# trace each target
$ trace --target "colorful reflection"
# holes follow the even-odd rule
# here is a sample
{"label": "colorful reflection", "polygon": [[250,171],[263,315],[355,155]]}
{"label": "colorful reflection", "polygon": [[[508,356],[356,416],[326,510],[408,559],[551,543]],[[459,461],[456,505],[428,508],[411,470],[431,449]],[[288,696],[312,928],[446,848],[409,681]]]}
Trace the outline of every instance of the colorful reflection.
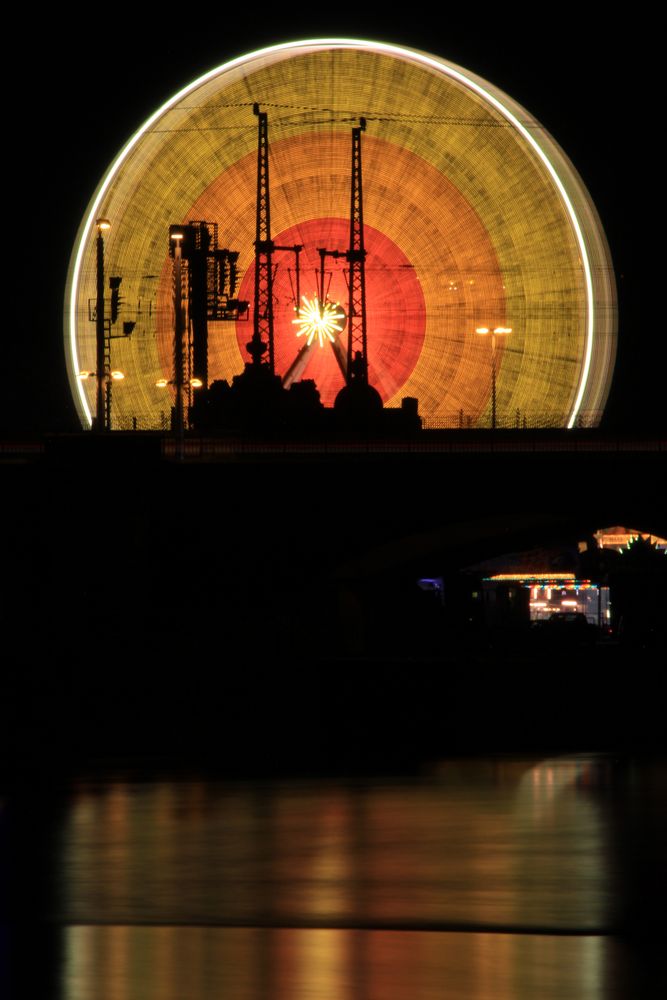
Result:
{"label": "colorful reflection", "polygon": [[[606,854],[606,836],[594,790],[594,768],[571,761],[536,765],[505,762],[501,771],[467,763],[444,765],[429,781],[360,785],[333,782],[230,786],[204,782],[111,783],[108,787],[80,788],[72,802],[58,867],[64,921],[89,922],[102,912],[108,922],[263,924],[300,926],[457,927],[566,929],[573,926],[589,931],[608,925],[612,915],[614,882]],[[575,776],[589,774],[588,785]]]}
{"label": "colorful reflection", "polygon": [[608,933],[618,919],[618,873],[611,855],[604,801],[613,784],[611,764],[604,758],[584,756],[541,760],[445,761],[420,780],[371,782],[287,781],[262,784],[213,782],[198,780],[82,783],[74,788],[60,838],[56,919],[64,928],[61,1000],[291,1000],[411,1000],[430,997],[475,1000],[610,1000],[623,997],[630,966],[622,944]]}
{"label": "colorful reflection", "polygon": [[626,998],[624,945],[599,936],[514,935],[481,933],[388,932],[376,931],[174,927],[71,927],[65,933],[65,960],[61,985],[61,1000],[240,1000],[456,1000],[608,1000]]}

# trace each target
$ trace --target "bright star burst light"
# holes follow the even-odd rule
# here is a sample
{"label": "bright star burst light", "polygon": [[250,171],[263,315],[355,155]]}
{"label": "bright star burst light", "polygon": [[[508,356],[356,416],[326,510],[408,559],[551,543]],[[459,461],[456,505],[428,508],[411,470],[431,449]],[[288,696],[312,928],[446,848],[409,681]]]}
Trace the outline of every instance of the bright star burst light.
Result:
{"label": "bright star burst light", "polygon": [[342,332],[343,326],[339,321],[344,320],[345,314],[339,311],[339,305],[326,301],[322,306],[317,297],[309,299],[303,294],[300,315],[291,322],[300,327],[297,331],[297,337],[306,336],[306,343],[309,347],[317,337],[320,347],[324,346],[326,340],[335,344],[336,335]]}

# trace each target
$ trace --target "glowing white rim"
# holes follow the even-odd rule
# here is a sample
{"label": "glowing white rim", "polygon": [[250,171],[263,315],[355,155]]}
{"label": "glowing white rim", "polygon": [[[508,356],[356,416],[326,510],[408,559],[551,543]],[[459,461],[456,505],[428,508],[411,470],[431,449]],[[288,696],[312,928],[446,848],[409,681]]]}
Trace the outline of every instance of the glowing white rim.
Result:
{"label": "glowing white rim", "polygon": [[[576,235],[584,270],[587,306],[586,343],[583,369],[575,402],[567,426],[568,430],[573,427],[581,407],[589,376],[593,350],[594,322],[594,304],[591,267],[581,227],[572,202],[555,168],[532,134],[500,100],[462,72],[445,62],[417,51],[389,44],[349,39],[332,38],[284,43],[264,48],[232,60],[203,75],[181,90],[149,117],[116,157],[101,185],[85,223],[72,270],[69,311],[70,347],[74,373],[79,371],[76,335],[77,293],[86,235],[97,219],[99,207],[114,177],[134,147],[146,132],[169,108],[210,79],[239,66],[272,53],[293,49],[323,46],[358,47],[419,62],[455,79],[493,105],[519,132],[542,161],[561,195]],[[77,379],[77,389],[84,412],[90,425],[92,420],[82,383]]]}

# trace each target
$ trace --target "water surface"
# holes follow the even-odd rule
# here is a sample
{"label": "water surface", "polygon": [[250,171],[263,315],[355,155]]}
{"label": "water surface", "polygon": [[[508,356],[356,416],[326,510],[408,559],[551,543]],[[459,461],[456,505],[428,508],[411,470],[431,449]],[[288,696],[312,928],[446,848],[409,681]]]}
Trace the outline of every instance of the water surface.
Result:
{"label": "water surface", "polygon": [[664,767],[589,755],[548,759],[497,759],[442,762],[420,777],[390,779],[226,781],[192,775],[141,780],[122,774],[76,780],[60,791],[58,817],[49,840],[50,891],[42,897],[40,919],[55,941],[51,996],[64,1000],[338,1000],[625,1000],[661,994],[664,919],[660,918],[665,881],[662,853],[667,787]]}

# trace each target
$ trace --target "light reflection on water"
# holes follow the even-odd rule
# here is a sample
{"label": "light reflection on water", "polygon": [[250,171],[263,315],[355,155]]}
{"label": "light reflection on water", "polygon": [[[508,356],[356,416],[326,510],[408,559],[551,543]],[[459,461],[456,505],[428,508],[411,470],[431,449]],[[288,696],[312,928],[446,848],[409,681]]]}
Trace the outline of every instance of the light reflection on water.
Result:
{"label": "light reflection on water", "polygon": [[617,887],[604,804],[609,764],[603,759],[584,757],[542,761],[446,762],[424,779],[367,782],[287,781],[259,784],[195,780],[135,782],[122,779],[75,787],[60,841],[54,919],[66,925],[62,1000],[199,1000],[213,996],[226,1000],[317,1000],[423,1000],[427,998],[603,1000],[624,996],[622,978],[609,972],[619,961],[620,943],[600,934],[614,924]]}
{"label": "light reflection on water", "polygon": [[594,1000],[625,997],[622,980],[605,975],[617,946],[598,936],[566,937],[481,933],[468,933],[232,928],[118,927],[73,927],[67,931],[63,996],[68,1000],[202,1000],[213,997],[225,1000],[507,1000]]}

